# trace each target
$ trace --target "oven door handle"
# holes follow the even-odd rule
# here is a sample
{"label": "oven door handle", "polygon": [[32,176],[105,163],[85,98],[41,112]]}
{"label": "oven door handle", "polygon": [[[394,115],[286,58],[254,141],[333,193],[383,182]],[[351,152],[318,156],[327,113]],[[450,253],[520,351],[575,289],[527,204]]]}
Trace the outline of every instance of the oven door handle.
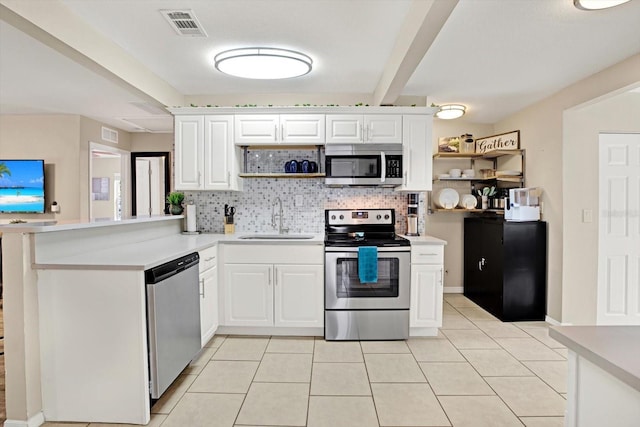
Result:
{"label": "oven door handle", "polygon": [[384,183],[386,178],[386,159],[385,152],[383,151],[380,152],[381,160],[381,183]]}

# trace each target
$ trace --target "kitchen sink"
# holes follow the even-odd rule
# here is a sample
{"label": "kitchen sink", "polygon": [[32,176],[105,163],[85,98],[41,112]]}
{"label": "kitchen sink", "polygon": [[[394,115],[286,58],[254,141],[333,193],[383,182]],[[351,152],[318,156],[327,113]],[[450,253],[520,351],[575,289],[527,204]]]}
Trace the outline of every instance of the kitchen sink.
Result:
{"label": "kitchen sink", "polygon": [[300,234],[254,234],[250,235],[244,235],[237,238],[243,240],[306,240],[314,238],[314,235]]}

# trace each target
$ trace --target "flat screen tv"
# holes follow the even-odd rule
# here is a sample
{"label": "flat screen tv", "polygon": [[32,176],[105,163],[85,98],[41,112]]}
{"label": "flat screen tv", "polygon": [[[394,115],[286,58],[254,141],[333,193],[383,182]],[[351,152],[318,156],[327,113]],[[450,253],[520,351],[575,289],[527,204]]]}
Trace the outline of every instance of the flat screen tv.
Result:
{"label": "flat screen tv", "polygon": [[0,159],[0,213],[45,213],[44,183],[44,160],[4,160]]}

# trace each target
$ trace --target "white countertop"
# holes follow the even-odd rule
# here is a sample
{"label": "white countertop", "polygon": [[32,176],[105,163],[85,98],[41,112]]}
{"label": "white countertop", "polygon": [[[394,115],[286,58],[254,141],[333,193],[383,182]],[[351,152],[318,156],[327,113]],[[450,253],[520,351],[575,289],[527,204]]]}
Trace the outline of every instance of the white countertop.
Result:
{"label": "white countertop", "polygon": [[0,233],[39,233],[86,229],[112,226],[117,225],[135,224],[183,219],[185,215],[159,215],[157,216],[141,216],[124,218],[120,220],[107,219],[97,219],[85,221],[78,220],[66,221],[45,220],[45,221],[30,222],[11,224],[0,224]]}
{"label": "white countertop", "polygon": [[554,339],[607,372],[640,392],[640,326],[557,326],[549,328],[549,335]]}
{"label": "white countertop", "polygon": [[226,244],[279,245],[323,245],[324,239],[324,234],[313,234],[313,239],[280,240],[276,239],[256,240],[242,240],[241,236],[254,235],[256,233],[220,234],[179,234],[111,248],[77,254],[70,256],[50,259],[33,265],[35,269],[87,269],[110,270],[145,270],[182,256],[208,248],[222,242]]}
{"label": "white countertop", "polygon": [[431,236],[427,235],[417,236],[411,236],[401,235],[410,241],[412,245],[447,245],[447,241]]}

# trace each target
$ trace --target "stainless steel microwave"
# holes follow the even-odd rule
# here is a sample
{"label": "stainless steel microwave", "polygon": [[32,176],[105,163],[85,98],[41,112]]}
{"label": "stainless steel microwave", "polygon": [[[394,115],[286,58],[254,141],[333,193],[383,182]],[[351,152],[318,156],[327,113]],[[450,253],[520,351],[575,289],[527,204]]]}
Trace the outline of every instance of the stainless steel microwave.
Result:
{"label": "stainless steel microwave", "polygon": [[403,160],[401,144],[361,144],[339,145],[326,144],[325,149],[325,171],[326,175],[325,184],[335,186],[375,186],[394,187],[403,184]]}

